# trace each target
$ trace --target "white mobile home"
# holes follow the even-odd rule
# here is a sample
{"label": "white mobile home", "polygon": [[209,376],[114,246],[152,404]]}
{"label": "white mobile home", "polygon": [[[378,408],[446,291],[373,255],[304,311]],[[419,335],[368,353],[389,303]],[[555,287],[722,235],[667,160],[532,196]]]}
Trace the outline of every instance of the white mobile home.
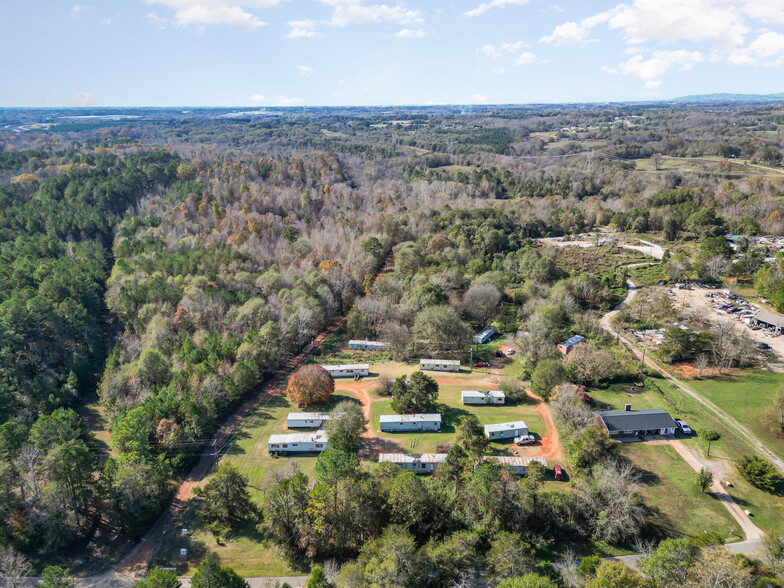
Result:
{"label": "white mobile home", "polygon": [[268,442],[269,453],[293,453],[322,452],[327,449],[328,437],[324,431],[318,430],[319,431],[304,433],[282,434],[271,435]]}
{"label": "white mobile home", "polygon": [[478,344],[482,344],[488,341],[492,336],[496,334],[496,328],[491,326],[485,329],[481,332],[473,336],[473,343]]}
{"label": "white mobile home", "polygon": [[346,377],[365,376],[369,376],[369,364],[344,364],[342,365],[322,365],[321,367],[330,373],[333,378]]}
{"label": "white mobile home", "polygon": [[437,371],[460,372],[460,360],[432,359],[420,359],[420,370],[425,371]]}
{"label": "white mobile home", "polygon": [[465,405],[503,405],[505,402],[505,393],[499,390],[489,391],[467,391],[465,390],[461,392],[462,403]]}
{"label": "white mobile home", "polygon": [[361,340],[350,340],[348,344],[348,348],[354,350],[381,350],[386,349],[390,347],[390,343],[386,342],[375,341]]}
{"label": "white mobile home", "polygon": [[506,468],[519,475],[527,475],[527,468],[531,462],[537,462],[546,468],[548,463],[544,457],[531,457],[509,456],[485,456],[485,461],[493,462],[503,468]]}
{"label": "white mobile home", "polygon": [[512,439],[519,436],[528,434],[528,427],[524,421],[511,422],[484,425],[485,435],[491,440]]}
{"label": "white mobile home", "polygon": [[447,458],[447,454],[434,454],[432,453],[424,454],[381,453],[378,458],[379,463],[393,463],[405,469],[418,473],[430,473],[435,470],[437,466],[444,462]]}
{"label": "white mobile home", "polygon": [[380,431],[385,432],[437,431],[441,430],[441,414],[429,414],[423,413],[419,414],[391,415],[380,415]]}
{"label": "white mobile home", "polygon": [[287,427],[290,429],[320,429],[326,421],[330,419],[330,415],[328,413],[316,412],[310,412],[308,413],[288,413],[287,418]]}

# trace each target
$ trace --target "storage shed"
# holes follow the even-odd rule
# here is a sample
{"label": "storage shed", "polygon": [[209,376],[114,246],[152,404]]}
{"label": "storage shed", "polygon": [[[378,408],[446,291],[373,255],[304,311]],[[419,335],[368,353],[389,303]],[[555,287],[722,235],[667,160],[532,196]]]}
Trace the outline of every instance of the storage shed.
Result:
{"label": "storage shed", "polygon": [[528,434],[528,427],[524,421],[513,421],[515,422],[509,422],[484,425],[485,435],[491,440],[512,439],[519,436]]}
{"label": "storage shed", "polygon": [[473,336],[473,343],[477,344],[481,344],[485,343],[493,337],[497,332],[495,328],[491,326],[485,329],[481,332]]}
{"label": "storage shed", "polygon": [[666,411],[659,409],[642,409],[632,410],[631,405],[627,404],[625,410],[600,411],[595,413],[597,425],[610,437],[632,437],[648,435],[674,435],[677,428],[675,421]]}
{"label": "storage shed", "polygon": [[328,437],[324,431],[318,430],[319,431],[304,433],[280,434],[271,435],[268,442],[269,453],[295,453],[322,452],[327,449]]}
{"label": "storage shed", "polygon": [[319,412],[307,412],[303,413],[288,413],[287,418],[287,427],[290,429],[318,429],[322,427],[325,421],[329,420],[331,416],[327,413]]}
{"label": "storage shed", "polygon": [[557,345],[557,349],[563,354],[567,354],[576,346],[584,342],[586,338],[580,335],[575,335]]}
{"label": "storage shed", "polygon": [[430,473],[435,470],[437,466],[444,462],[448,455],[444,453],[433,454],[435,453],[417,454],[389,453],[383,453],[378,456],[379,463],[393,463],[405,469],[418,473]]}
{"label": "storage shed", "polygon": [[503,405],[505,402],[505,393],[499,390],[489,391],[471,391],[465,390],[461,392],[462,403],[465,405]]}
{"label": "storage shed", "polygon": [[411,414],[397,415],[389,414],[380,416],[380,430],[383,432],[400,432],[423,431],[441,431],[441,414],[436,414],[421,413],[419,414]]}
{"label": "storage shed", "polygon": [[344,364],[342,365],[322,365],[321,367],[328,371],[333,378],[363,376],[369,376],[369,364]]}
{"label": "storage shed", "polygon": [[460,360],[432,359],[420,359],[420,370],[425,371],[437,371],[460,372]]}
{"label": "storage shed", "polygon": [[776,334],[781,333],[784,328],[784,316],[768,311],[761,309],[755,313],[753,320],[754,324],[760,325],[769,328],[773,329]]}
{"label": "storage shed", "polygon": [[348,344],[348,348],[354,350],[381,350],[386,349],[390,347],[390,343],[386,342],[363,340],[350,340]]}
{"label": "storage shed", "polygon": [[527,467],[533,462],[537,462],[541,464],[546,468],[548,463],[544,457],[532,457],[510,456],[484,456],[485,461],[493,462],[501,467],[506,468],[520,475],[527,475]]}

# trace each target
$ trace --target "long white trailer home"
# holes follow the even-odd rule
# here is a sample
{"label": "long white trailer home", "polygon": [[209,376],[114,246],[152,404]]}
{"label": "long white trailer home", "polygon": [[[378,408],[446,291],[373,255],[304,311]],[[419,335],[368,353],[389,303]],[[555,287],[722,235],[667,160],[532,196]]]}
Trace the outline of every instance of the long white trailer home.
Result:
{"label": "long white trailer home", "polygon": [[465,405],[503,405],[505,402],[505,393],[499,390],[489,391],[469,391],[465,390],[461,392],[462,403]]}
{"label": "long white trailer home", "polygon": [[493,462],[503,468],[506,468],[519,475],[527,475],[527,467],[533,462],[537,462],[541,464],[546,468],[548,463],[544,457],[532,457],[510,456],[485,456],[485,461]]}
{"label": "long white trailer home", "polygon": [[377,341],[361,340],[350,340],[348,343],[348,348],[354,350],[381,350],[386,349],[390,347],[390,343],[386,342]]}
{"label": "long white trailer home", "polygon": [[322,430],[305,433],[279,434],[271,435],[268,442],[268,447],[270,454],[275,453],[292,453],[321,452],[327,450],[328,440],[328,435]]}
{"label": "long white trailer home", "polygon": [[317,412],[304,412],[302,413],[288,413],[287,418],[287,427],[290,429],[320,429],[330,417],[329,413]]}
{"label": "long white trailer home", "polygon": [[369,364],[344,364],[342,365],[322,365],[321,367],[325,369],[334,378],[346,377],[365,376],[369,376]]}
{"label": "long white trailer home", "polygon": [[473,343],[478,344],[482,344],[488,341],[492,336],[496,334],[496,328],[491,326],[485,329],[481,332],[473,336]]}
{"label": "long white trailer home", "polygon": [[515,421],[513,422],[490,424],[484,426],[485,434],[490,440],[511,439],[515,438],[515,437],[528,434],[528,427],[524,421]]}
{"label": "long white trailer home", "polygon": [[383,453],[378,456],[379,463],[393,463],[405,469],[418,473],[430,473],[446,460],[448,454],[432,454],[434,453],[420,454]]}
{"label": "long white trailer home", "polygon": [[437,371],[460,372],[460,360],[434,359],[420,359],[420,370],[425,371]]}
{"label": "long white trailer home", "polygon": [[403,415],[389,414],[380,416],[380,431],[385,432],[441,431],[441,414],[407,414]]}

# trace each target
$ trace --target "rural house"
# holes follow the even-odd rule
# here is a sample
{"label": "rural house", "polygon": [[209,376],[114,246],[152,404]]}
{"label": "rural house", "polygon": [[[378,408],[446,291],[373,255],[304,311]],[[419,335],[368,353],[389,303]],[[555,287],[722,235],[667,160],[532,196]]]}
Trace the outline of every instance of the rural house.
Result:
{"label": "rural house", "polygon": [[642,409],[632,410],[631,405],[627,404],[625,410],[600,411],[596,413],[596,424],[610,437],[633,437],[647,435],[674,435],[677,428],[675,421],[666,411],[659,409]]}
{"label": "rural house", "polygon": [[268,442],[268,446],[270,454],[277,453],[291,453],[298,452],[302,453],[311,452],[322,452],[327,449],[328,437],[324,431],[318,430],[319,431],[304,433],[282,434],[271,435]]}
{"label": "rural house", "polygon": [[473,343],[477,344],[481,344],[485,343],[493,337],[497,332],[495,328],[491,326],[485,329],[481,332],[473,336]]}
{"label": "rural house", "polygon": [[346,377],[367,376],[369,375],[369,364],[344,364],[342,365],[322,365],[321,367],[327,371],[334,378]]}
{"label": "rural house", "polygon": [[411,454],[395,453],[383,453],[378,456],[379,463],[393,463],[405,469],[418,473],[431,473],[435,468],[446,460],[448,454],[442,453]]}
{"label": "rural house", "polygon": [[519,436],[528,434],[528,427],[524,421],[516,421],[512,422],[499,423],[484,425],[485,435],[491,440],[512,439]]}
{"label": "rural house", "polygon": [[290,429],[318,429],[322,427],[325,421],[329,420],[331,416],[327,413],[317,412],[311,412],[307,413],[288,413],[287,418],[287,427]]}
{"label": "rural house", "polygon": [[585,338],[580,335],[575,335],[557,345],[558,350],[565,355],[569,353],[574,347],[584,342]]}
{"label": "rural house", "polygon": [[441,414],[423,414],[411,414],[399,415],[389,414],[380,416],[380,430],[383,432],[400,432],[423,431],[441,431]]}
{"label": "rural house", "polygon": [[465,405],[503,405],[505,402],[505,393],[499,390],[489,391],[469,391],[465,390],[461,392],[462,403]]}
{"label": "rural house", "polygon": [[354,350],[379,350],[386,349],[390,347],[390,343],[377,341],[359,340],[350,340],[348,343],[348,348]]}
{"label": "rural house", "polygon": [[460,372],[460,360],[432,359],[420,359],[420,370],[425,371],[437,371]]}

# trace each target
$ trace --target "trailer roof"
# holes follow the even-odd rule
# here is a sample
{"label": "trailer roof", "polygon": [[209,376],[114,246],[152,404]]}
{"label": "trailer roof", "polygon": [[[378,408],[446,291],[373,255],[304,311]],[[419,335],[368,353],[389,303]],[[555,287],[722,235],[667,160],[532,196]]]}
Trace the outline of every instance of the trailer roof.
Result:
{"label": "trailer roof", "polygon": [[329,413],[323,412],[302,412],[300,413],[288,413],[287,420],[327,420],[331,418]]}
{"label": "trailer roof", "polygon": [[322,365],[321,367],[328,371],[333,370],[356,369],[365,370],[369,369],[370,365],[371,364],[366,363],[362,364],[351,364],[329,365]]}
{"label": "trailer roof", "polygon": [[326,443],[328,440],[328,435],[323,431],[320,430],[315,432],[283,434],[275,434],[270,436],[269,440],[269,444],[296,443],[322,442]]}
{"label": "trailer roof", "polygon": [[441,414],[437,413],[419,413],[417,414],[406,414],[402,415],[390,414],[380,415],[380,422],[437,422],[441,422]]}
{"label": "trailer roof", "polygon": [[522,428],[527,428],[527,424],[523,421],[512,421],[514,422],[497,423],[484,425],[485,431],[490,432],[496,432],[514,430]]}
{"label": "trailer roof", "polygon": [[385,462],[394,463],[442,463],[447,459],[447,454],[442,453],[438,454],[434,453],[418,454],[390,453],[383,453],[378,455],[378,461],[381,463]]}
{"label": "trailer roof", "polygon": [[463,398],[468,397],[476,397],[483,398],[488,397],[501,398],[505,398],[505,393],[499,390],[485,391],[468,390],[464,390],[460,393]]}
{"label": "trailer roof", "polygon": [[421,359],[419,363],[435,363],[451,365],[460,365],[460,360],[436,359]]}

